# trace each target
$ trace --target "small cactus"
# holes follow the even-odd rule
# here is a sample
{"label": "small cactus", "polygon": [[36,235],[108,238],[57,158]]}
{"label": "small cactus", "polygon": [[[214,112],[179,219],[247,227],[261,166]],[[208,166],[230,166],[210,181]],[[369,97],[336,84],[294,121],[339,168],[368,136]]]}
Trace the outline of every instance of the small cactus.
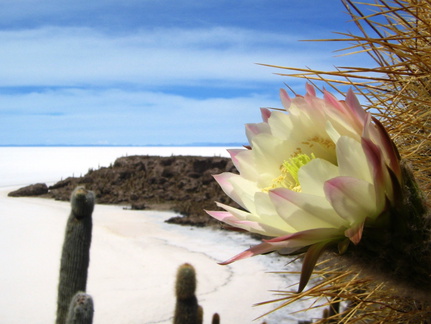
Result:
{"label": "small cactus", "polygon": [[194,267],[186,262],[178,268],[175,289],[177,298],[174,317],[174,324],[200,324],[203,320],[203,309],[198,304],[195,294],[196,286],[196,275]]}
{"label": "small cactus", "polygon": [[77,292],[86,290],[87,276],[90,257],[90,250],[92,230],[92,214],[95,202],[95,194],[91,191],[87,191],[84,187],[80,186],[73,191],[71,198],[71,212],[67,222],[61,258],[60,273],[57,302],[57,315],[56,324],[64,324],[70,303],[73,297]]}
{"label": "small cactus", "polygon": [[204,311],[202,306],[198,305],[197,323],[198,324],[202,324],[203,322]]}
{"label": "small cactus", "polygon": [[214,313],[212,319],[212,324],[220,324],[220,317],[218,313]]}
{"label": "small cactus", "polygon": [[93,300],[91,296],[87,294],[82,292],[77,292],[74,296],[71,301],[68,312],[66,320],[66,324],[92,324],[93,320],[94,309],[94,305]]}

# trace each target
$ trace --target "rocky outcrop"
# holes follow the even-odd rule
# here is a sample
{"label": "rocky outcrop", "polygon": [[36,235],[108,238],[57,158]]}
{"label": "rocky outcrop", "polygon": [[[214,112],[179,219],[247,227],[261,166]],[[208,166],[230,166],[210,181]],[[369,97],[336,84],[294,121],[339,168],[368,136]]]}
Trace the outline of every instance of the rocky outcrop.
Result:
{"label": "rocky outcrop", "polygon": [[[108,204],[121,204],[134,209],[172,210],[180,214],[169,221],[173,223],[200,226],[219,223],[204,213],[204,209],[212,210],[216,208],[214,201],[218,201],[229,204],[234,204],[223,192],[212,176],[225,171],[237,172],[230,159],[219,157],[173,156],[169,157],[149,156],[131,156],[118,158],[113,165],[95,170],[91,170],[85,175],[81,177],[70,177],[56,183],[37,195],[67,201],[76,185],[84,185],[87,189],[95,192],[97,199],[97,203]],[[8,195],[15,196],[22,188]]]}
{"label": "rocky outcrop", "polygon": [[19,189],[15,191],[9,193],[8,196],[15,197],[25,197],[38,196],[43,195],[48,193],[48,187],[46,184],[42,183],[36,183],[38,184],[33,184]]}

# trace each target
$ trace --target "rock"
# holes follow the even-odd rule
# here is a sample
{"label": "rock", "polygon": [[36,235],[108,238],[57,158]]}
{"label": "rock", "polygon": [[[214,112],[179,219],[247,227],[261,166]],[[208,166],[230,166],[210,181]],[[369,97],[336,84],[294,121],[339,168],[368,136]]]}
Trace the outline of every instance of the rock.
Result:
{"label": "rock", "polygon": [[46,184],[44,183],[39,183],[31,185],[19,189],[15,191],[8,193],[8,196],[13,197],[21,197],[38,196],[43,195],[48,193],[48,188]]}
{"label": "rock", "polygon": [[140,202],[136,203],[132,203],[131,208],[133,210],[143,210],[147,209],[147,207],[144,202]]}
{"label": "rock", "polygon": [[215,201],[235,206],[228,196],[224,193],[211,175],[226,172],[237,172],[230,158],[214,157],[180,156],[161,157],[157,156],[129,156],[119,158],[110,166],[90,171],[81,178],[70,177],[58,182],[36,195],[41,195],[59,200],[68,201],[71,193],[76,186],[84,185],[87,189],[96,192],[97,203],[110,204],[120,204],[132,209],[161,210],[173,210],[180,216],[172,218],[170,222],[178,224],[201,226],[219,224],[219,222],[207,215],[203,209],[211,210],[216,209]]}

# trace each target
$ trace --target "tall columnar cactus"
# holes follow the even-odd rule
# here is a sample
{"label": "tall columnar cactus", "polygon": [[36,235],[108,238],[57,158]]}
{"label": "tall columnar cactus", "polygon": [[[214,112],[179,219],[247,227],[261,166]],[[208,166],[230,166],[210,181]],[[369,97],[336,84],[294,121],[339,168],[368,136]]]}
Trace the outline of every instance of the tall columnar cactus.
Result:
{"label": "tall columnar cactus", "polygon": [[93,300],[91,296],[83,292],[79,292],[74,295],[71,301],[68,312],[66,320],[66,324],[92,324],[93,320],[94,309],[94,305]]}
{"label": "tall columnar cactus", "polygon": [[177,297],[174,318],[174,324],[200,324],[203,320],[203,309],[198,304],[195,294],[196,286],[196,275],[194,267],[186,262],[178,268],[175,289]]}
{"label": "tall columnar cactus", "polygon": [[79,186],[73,192],[71,196],[71,212],[67,222],[64,241],[62,251],[57,303],[57,315],[56,324],[64,324],[70,303],[73,297],[77,292],[86,290],[87,275],[90,257],[90,250],[92,230],[92,214],[95,202],[95,196],[92,191],[88,191],[83,187]]}

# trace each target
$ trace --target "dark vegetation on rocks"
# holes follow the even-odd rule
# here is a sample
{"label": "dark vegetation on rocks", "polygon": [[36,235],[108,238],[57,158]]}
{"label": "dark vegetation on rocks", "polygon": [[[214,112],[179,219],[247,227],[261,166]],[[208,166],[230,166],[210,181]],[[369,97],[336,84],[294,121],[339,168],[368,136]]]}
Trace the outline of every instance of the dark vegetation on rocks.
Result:
{"label": "dark vegetation on rocks", "polygon": [[237,172],[230,158],[216,157],[176,156],[167,157],[151,156],[129,156],[118,158],[111,166],[89,171],[86,175],[79,177],[70,177],[60,181],[49,187],[44,184],[36,184],[19,189],[8,194],[13,197],[32,196],[45,197],[65,201],[69,201],[71,193],[77,185],[83,185],[87,189],[95,192],[97,204],[116,204],[123,205],[128,208],[142,210],[171,210],[178,213],[178,216],[171,218],[168,222],[186,225],[203,226],[220,224],[205,213],[204,209],[211,210],[217,209],[215,201],[235,205],[222,191],[212,175],[224,172]]}
{"label": "dark vegetation on rocks", "polygon": [[38,183],[32,185],[21,188],[15,191],[9,193],[8,196],[15,197],[38,196],[43,195],[48,193],[48,186],[44,183]]}

